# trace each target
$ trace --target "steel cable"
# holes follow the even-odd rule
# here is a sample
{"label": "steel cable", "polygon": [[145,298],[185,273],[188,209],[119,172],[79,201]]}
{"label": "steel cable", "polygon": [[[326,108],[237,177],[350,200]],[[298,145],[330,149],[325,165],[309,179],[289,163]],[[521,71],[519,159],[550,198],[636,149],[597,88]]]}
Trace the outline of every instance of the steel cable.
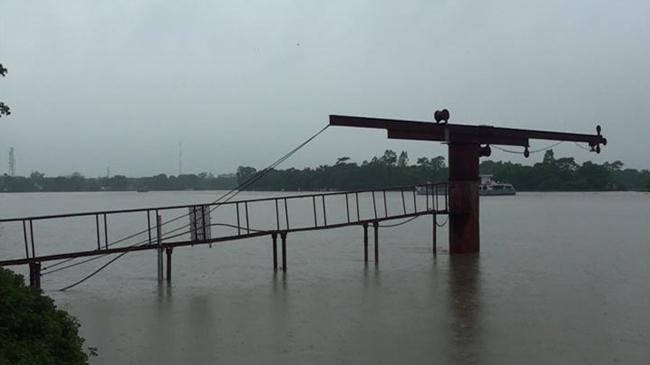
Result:
{"label": "steel cable", "polygon": [[[328,124],[320,130],[276,161],[251,177],[241,184],[226,193],[210,204],[224,203],[236,196],[239,192],[265,176],[275,168],[325,131],[330,126]],[[127,247],[127,251],[125,251],[80,280],[59,290],[64,291],[82,283],[98,273],[115,261],[131,251],[131,248],[139,247],[143,242],[136,243]],[[126,240],[148,232],[149,228],[117,240],[107,245],[109,247]],[[189,212],[164,222],[160,226],[170,223],[185,217],[189,216]],[[73,267],[93,260],[88,259],[79,263],[67,266],[66,268]],[[211,212],[223,204],[219,204],[210,209]],[[98,256],[103,257],[109,253]],[[161,234],[161,239],[165,237]],[[185,226],[190,227],[189,223]],[[221,202],[224,198],[225,200]],[[165,233],[169,234],[170,232]]]}
{"label": "steel cable", "polygon": [[[542,152],[548,150],[557,146],[563,143],[565,141],[560,141],[558,142],[553,144],[549,146],[535,150],[529,151],[530,155],[531,154]],[[491,147],[504,152],[515,154],[524,154],[524,152],[506,149],[501,147],[492,145]]]}
{"label": "steel cable", "polygon": [[586,151],[591,152],[591,149],[583,146],[576,142],[574,142],[575,145],[580,148]]}
{"label": "steel cable", "polygon": [[[235,197],[240,191],[245,189],[265,176],[269,173],[276,167],[285,161],[311,141],[326,130],[330,126],[328,124],[309,138],[264,169],[258,172],[236,187],[221,196],[208,205],[213,205],[219,203],[224,203]],[[117,244],[138,236],[149,232],[149,229],[145,229],[129,235],[107,244],[106,247],[111,247]],[[188,212],[161,223],[161,227],[189,216],[190,213]],[[50,265],[43,270],[45,270],[53,268],[73,260],[76,258],[69,258]],[[168,232],[165,232],[162,236],[163,240],[169,234],[190,226],[189,222],[185,227],[180,227]],[[148,238],[137,242],[128,247],[146,243],[150,240]],[[212,212],[222,204],[217,204],[209,210]],[[224,198],[225,200],[221,202]]]}
{"label": "steel cable", "polygon": [[390,228],[400,226],[408,223],[414,220],[420,216],[415,216],[410,218],[409,218],[404,221],[395,224],[391,224],[379,225],[379,227],[386,228]]}

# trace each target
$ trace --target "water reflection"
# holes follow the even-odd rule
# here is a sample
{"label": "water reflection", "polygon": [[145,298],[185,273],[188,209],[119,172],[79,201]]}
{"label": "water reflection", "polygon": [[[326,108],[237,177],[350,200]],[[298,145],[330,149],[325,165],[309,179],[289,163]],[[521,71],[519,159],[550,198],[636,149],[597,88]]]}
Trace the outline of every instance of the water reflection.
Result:
{"label": "water reflection", "polygon": [[[436,258],[430,258],[430,220],[416,220],[401,231],[386,234],[381,263],[364,265],[358,246],[349,245],[359,241],[357,230],[340,230],[328,244],[311,244],[309,233],[295,239],[300,248],[293,250],[290,272],[270,272],[268,250],[260,254],[255,241],[209,250],[180,249],[175,264],[174,281],[156,293],[155,265],[149,254],[127,256],[121,270],[107,270],[84,285],[64,293],[50,292],[58,304],[80,318],[87,346],[99,347],[99,357],[92,359],[94,364],[186,364],[241,363],[321,364],[338,363],[407,364],[442,363],[462,364],[595,363],[612,362],[648,364],[650,323],[647,258],[650,254],[648,243],[650,204],[638,194],[589,196],[568,194],[521,194],[516,200],[489,200],[482,223],[484,250],[480,255],[449,256],[442,241]],[[57,288],[70,283],[86,271],[47,276],[47,287]],[[117,208],[133,197],[125,193],[123,199],[111,196]],[[529,237],[540,229],[540,222],[544,222],[544,239]],[[38,201],[45,207],[53,202],[44,198]],[[553,216],[559,209],[566,220]],[[624,238],[625,247],[613,244]],[[616,223],[593,225],[600,220]]]}
{"label": "water reflection", "polygon": [[275,271],[272,276],[272,291],[275,296],[282,294],[287,291],[287,272],[283,271]]}
{"label": "water reflection", "polygon": [[[366,290],[373,287],[379,287],[381,283],[380,280],[380,270],[379,265],[374,264],[370,265],[368,262],[364,263],[362,278],[363,282],[363,288]],[[372,277],[370,276],[372,272]]]}
{"label": "water reflection", "polygon": [[166,280],[161,282],[160,281],[158,282],[157,291],[157,296],[159,304],[163,304],[169,302],[170,304],[173,298],[172,293],[172,285],[171,281]]}
{"label": "water reflection", "polygon": [[291,332],[290,325],[288,319],[290,317],[291,307],[288,285],[288,273],[284,271],[277,271],[272,274],[270,305],[270,312],[264,316],[266,324],[261,326],[267,333],[262,335],[263,341],[268,342],[273,354],[283,353],[287,351],[292,344],[287,340],[286,334]]}
{"label": "water reflection", "polygon": [[454,363],[464,364],[473,363],[480,363],[479,352],[481,337],[481,303],[480,258],[478,254],[449,255],[448,296],[449,311],[452,318],[450,333],[451,344],[450,348],[453,352],[450,356]]}

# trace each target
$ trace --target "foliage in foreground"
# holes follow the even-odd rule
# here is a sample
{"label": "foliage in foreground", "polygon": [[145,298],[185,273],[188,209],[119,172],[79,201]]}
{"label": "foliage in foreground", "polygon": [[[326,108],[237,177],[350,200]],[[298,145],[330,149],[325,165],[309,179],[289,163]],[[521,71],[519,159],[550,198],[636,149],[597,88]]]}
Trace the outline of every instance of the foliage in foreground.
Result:
{"label": "foliage in foreground", "polygon": [[79,322],[65,311],[57,309],[52,299],[24,284],[24,278],[6,269],[0,268],[0,365],[11,365],[87,364],[87,355],[83,352],[82,347],[84,340],[78,334]]}

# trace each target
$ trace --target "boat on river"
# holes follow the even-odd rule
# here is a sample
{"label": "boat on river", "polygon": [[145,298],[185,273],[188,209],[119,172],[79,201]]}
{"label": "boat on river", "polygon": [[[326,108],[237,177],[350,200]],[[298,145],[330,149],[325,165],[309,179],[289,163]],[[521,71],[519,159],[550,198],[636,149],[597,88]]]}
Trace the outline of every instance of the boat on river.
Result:
{"label": "boat on river", "polygon": [[[479,195],[484,196],[514,195],[516,195],[516,191],[512,184],[508,183],[500,182],[494,180],[492,175],[480,175]],[[418,195],[431,195],[434,188],[428,181],[426,185],[420,185],[416,186],[416,191]],[[436,187],[436,189],[440,189],[442,187]]]}
{"label": "boat on river", "polygon": [[516,194],[516,191],[512,184],[508,183],[500,182],[494,180],[492,175],[480,175],[479,195],[484,196],[514,195]]}

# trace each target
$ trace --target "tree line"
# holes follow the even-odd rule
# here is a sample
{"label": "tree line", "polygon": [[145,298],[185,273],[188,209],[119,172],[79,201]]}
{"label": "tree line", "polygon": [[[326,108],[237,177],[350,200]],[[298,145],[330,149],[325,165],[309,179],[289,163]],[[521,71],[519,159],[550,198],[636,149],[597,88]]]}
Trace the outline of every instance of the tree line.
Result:
{"label": "tree line", "polygon": [[507,162],[483,161],[480,166],[481,173],[494,175],[496,179],[512,183],[517,190],[524,191],[618,191],[633,190],[650,191],[650,173],[648,169],[639,170],[628,168],[624,168],[624,164],[620,161],[608,162],[598,164],[588,161],[581,164],[575,162],[573,157],[555,158],[553,150],[547,150],[541,162],[529,166]]}
{"label": "tree line", "polygon": [[[249,185],[246,190],[279,191],[351,190],[416,184],[427,182],[445,181],[448,176],[448,170],[444,156],[418,158],[412,164],[406,151],[398,153],[388,149],[383,155],[358,163],[351,161],[349,157],[340,157],[331,165],[322,165],[315,168],[271,170],[262,178]],[[597,164],[589,161],[579,164],[571,157],[556,158],[552,150],[547,150],[542,161],[531,165],[499,161],[485,160],[480,163],[480,174],[492,174],[496,180],[511,183],[520,191],[593,191],[650,190],[650,171],[625,168],[621,161],[608,162]],[[106,177],[87,178],[77,172],[67,176],[47,177],[36,170],[26,177],[5,175],[0,177],[0,192],[16,192],[103,191],[164,190],[220,190],[231,189],[247,181],[259,171],[249,166],[240,166],[236,173],[216,176],[209,173],[174,175],[161,174],[149,177],[128,177],[121,175]]]}
{"label": "tree line", "polygon": [[216,176],[207,173],[193,174],[185,174],[177,176],[162,174],[149,177],[127,177],[123,175],[118,175],[102,177],[85,177],[81,174],[76,172],[68,176],[47,177],[41,172],[33,171],[28,177],[3,175],[0,179],[0,192],[35,192],[39,191],[48,192],[97,191],[124,191],[147,190],[216,190],[231,189],[237,185],[235,174]]}

